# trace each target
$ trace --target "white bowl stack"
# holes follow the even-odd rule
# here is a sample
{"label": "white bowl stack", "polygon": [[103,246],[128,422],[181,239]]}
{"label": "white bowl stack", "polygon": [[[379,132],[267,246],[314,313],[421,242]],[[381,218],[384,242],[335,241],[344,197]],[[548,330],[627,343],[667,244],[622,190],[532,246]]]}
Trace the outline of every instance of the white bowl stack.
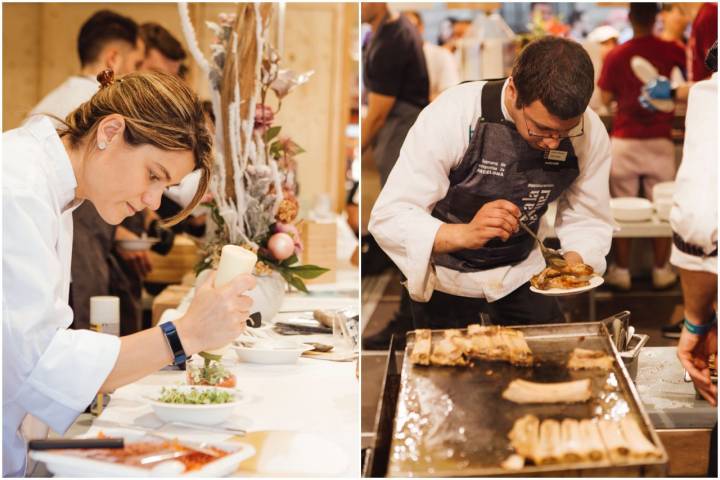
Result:
{"label": "white bowl stack", "polygon": [[644,198],[634,197],[619,197],[610,199],[612,212],[615,219],[622,222],[641,222],[651,220],[653,212],[653,204],[648,200]]}
{"label": "white bowl stack", "polygon": [[664,182],[654,185],[653,192],[654,206],[659,219],[663,221],[669,221],[670,217],[670,213],[673,203],[673,196],[675,189],[675,182]]}

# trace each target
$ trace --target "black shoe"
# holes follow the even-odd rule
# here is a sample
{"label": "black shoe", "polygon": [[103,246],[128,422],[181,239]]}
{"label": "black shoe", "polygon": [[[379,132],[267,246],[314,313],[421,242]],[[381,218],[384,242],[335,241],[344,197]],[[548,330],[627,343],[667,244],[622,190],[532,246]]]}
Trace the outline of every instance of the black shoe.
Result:
{"label": "black shoe", "polygon": [[672,325],[667,325],[662,327],[661,329],[663,337],[676,339],[680,338],[681,333],[683,325],[682,321]]}

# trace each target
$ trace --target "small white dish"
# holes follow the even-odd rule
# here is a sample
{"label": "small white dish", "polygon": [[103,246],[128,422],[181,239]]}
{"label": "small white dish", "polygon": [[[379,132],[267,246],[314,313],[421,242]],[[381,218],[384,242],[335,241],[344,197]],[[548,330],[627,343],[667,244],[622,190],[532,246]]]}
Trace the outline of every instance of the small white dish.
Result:
{"label": "small white dish", "polygon": [[589,285],[581,287],[566,289],[552,288],[554,289],[543,290],[530,286],[530,291],[543,295],[550,296],[563,296],[579,294],[596,288],[604,283],[604,277],[597,275],[593,275],[589,281]]}
{"label": "small white dish", "polygon": [[675,192],[676,185],[674,181],[665,182],[657,183],[653,188],[653,200],[657,201],[662,198],[672,198]]}
{"label": "small white dish", "polygon": [[295,364],[304,352],[314,349],[312,346],[284,339],[242,339],[233,343],[232,347],[236,354],[240,362],[254,363],[259,364]]}
{"label": "small white dish", "polygon": [[673,200],[672,197],[661,197],[655,199],[654,204],[655,209],[657,213],[658,219],[662,221],[670,221],[670,215],[673,204]]}
{"label": "small white dish", "polygon": [[654,208],[652,203],[648,200],[644,198],[634,197],[620,197],[610,199],[610,204],[614,218],[619,221],[630,222],[639,222],[651,220],[653,214]]}
{"label": "small white dish", "polygon": [[[255,455],[255,449],[248,443],[234,442],[214,442],[210,445],[205,444],[204,447],[213,446],[231,453],[205,465],[200,469],[189,472],[181,471],[178,466],[178,461],[167,461],[149,468],[144,468],[69,455],[56,450],[30,451],[29,456],[34,460],[44,462],[48,470],[57,477],[98,477],[102,478],[113,477],[183,477],[187,476],[220,477],[231,475],[243,461]],[[148,438],[144,434],[132,433],[118,429],[103,429],[103,433],[109,436],[123,436],[126,442],[144,441]],[[95,435],[86,434],[76,438],[95,438]],[[181,440],[189,446],[193,446],[194,442]]]}
{"label": "small white dish", "polygon": [[165,422],[178,422],[195,424],[200,425],[216,425],[226,421],[232,414],[236,406],[243,403],[243,397],[241,391],[210,386],[186,385],[181,386],[165,387],[176,389],[183,392],[188,392],[192,389],[201,390],[212,390],[231,391],[235,399],[234,401],[220,404],[185,404],[167,403],[159,401],[161,394],[161,390],[155,390],[153,397],[146,397],[151,405],[154,412],[159,418]]}
{"label": "small white dish", "polygon": [[129,251],[145,251],[150,249],[155,243],[159,242],[159,238],[137,238],[139,239],[125,240],[118,240],[117,242],[118,246],[124,250]]}

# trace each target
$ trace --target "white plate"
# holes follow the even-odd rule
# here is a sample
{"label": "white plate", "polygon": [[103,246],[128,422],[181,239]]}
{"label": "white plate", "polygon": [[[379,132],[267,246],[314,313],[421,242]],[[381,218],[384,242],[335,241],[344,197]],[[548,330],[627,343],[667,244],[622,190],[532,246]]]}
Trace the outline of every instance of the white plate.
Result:
{"label": "white plate", "polygon": [[151,246],[160,241],[158,238],[138,238],[140,239],[126,240],[118,240],[117,243],[119,247],[125,250],[130,251],[142,251],[149,250]]}
{"label": "white plate", "polygon": [[572,295],[582,293],[596,288],[604,283],[604,280],[602,276],[595,275],[589,280],[589,285],[581,287],[566,289],[555,288],[546,290],[541,290],[531,286],[529,291],[548,296],[561,296]]}
{"label": "white plate", "polygon": [[274,339],[270,340],[258,340],[255,347],[247,347],[233,343],[232,347],[241,362],[261,364],[291,364],[296,363],[301,355],[306,351],[313,350],[312,346],[288,340],[280,339]]}
{"label": "white plate", "polygon": [[[47,469],[57,477],[160,477],[164,476],[179,477],[222,477],[227,476],[235,472],[241,463],[255,454],[255,449],[247,443],[235,442],[211,442],[209,446],[214,446],[233,453],[218,460],[208,463],[201,469],[186,473],[179,473],[173,469],[163,471],[163,467],[173,467],[168,463],[153,470],[67,455],[52,450],[40,451],[30,451],[29,455],[34,460],[46,463]],[[102,431],[110,436],[123,436],[127,442],[142,440],[145,434],[132,433],[119,429],[106,429]],[[86,434],[77,438],[93,438],[96,436]],[[195,442],[181,440],[190,447]]]}
{"label": "white plate", "polygon": [[[156,399],[162,394],[160,389],[154,391],[151,397],[147,397],[155,414],[162,420],[166,422],[178,422],[191,423],[201,425],[215,425],[226,421],[232,414],[237,405],[244,403],[243,395],[239,390],[231,389],[236,401],[220,404],[177,404],[161,402]],[[165,387],[168,388],[175,388],[186,393],[192,389],[201,390],[222,390],[227,391],[228,389],[209,386],[194,386],[185,385],[181,386]]]}
{"label": "white plate", "polygon": [[619,221],[632,222],[638,222],[651,220],[654,209],[653,204],[648,200],[644,198],[634,197],[620,197],[610,199],[610,204],[614,218]]}

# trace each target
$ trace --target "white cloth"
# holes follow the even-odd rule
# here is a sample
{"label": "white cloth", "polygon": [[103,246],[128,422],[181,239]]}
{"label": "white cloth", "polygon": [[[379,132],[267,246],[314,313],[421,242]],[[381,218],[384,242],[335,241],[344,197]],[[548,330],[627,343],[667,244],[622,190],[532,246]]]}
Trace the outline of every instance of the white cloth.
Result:
{"label": "white cloth", "polygon": [[29,413],[60,433],[65,431],[92,400],[113,367],[119,352],[120,342],[117,337],[89,331],[68,330],[74,316],[68,304],[72,242],[72,211],[77,204],[74,200],[76,181],[69,157],[49,118],[37,115],[21,127],[4,133],[2,145],[3,271],[2,310],[3,342],[3,476],[23,476],[26,456],[24,440],[18,431],[23,418]]}
{"label": "white cloth", "polygon": [[[686,117],[686,123],[682,162],[677,173],[670,219],[672,230],[686,242],[702,247],[707,255],[717,247],[718,235],[717,217],[718,213],[717,178],[718,160],[718,83],[717,72],[711,78],[697,83],[690,89]],[[717,273],[717,257],[697,257],[681,252],[673,244],[670,262],[675,266],[689,270]]]}
{"label": "white cloth", "polygon": [[[99,89],[99,82],[95,79],[89,76],[71,76],[59,86],[53,90],[40,101],[31,111],[29,115],[44,114],[50,114],[58,117],[64,120],[68,114],[90,99]],[[57,120],[51,119],[55,127],[62,125]]]}
{"label": "white cloth", "polygon": [[460,83],[459,67],[453,55],[449,50],[429,42],[424,42],[423,47],[429,79],[430,93],[430,98],[434,99],[443,91]]}
{"label": "white cloth", "polygon": [[[372,211],[369,228],[374,237],[407,278],[407,287],[411,298],[417,301],[428,301],[434,289],[454,295],[469,297],[483,297],[492,302],[505,296],[521,286],[545,266],[538,247],[525,260],[514,266],[505,266],[478,272],[464,273],[431,264],[431,255],[436,234],[442,222],[430,214],[436,203],[445,197],[449,187],[449,174],[461,161],[469,143],[469,133],[481,115],[481,92],[485,82],[472,82],[450,88],[422,111],[406,138],[395,166]],[[584,115],[584,135],[571,140],[581,169],[578,178],[559,199],[555,228],[564,251],[575,251],[601,275],[606,268],[605,257],[609,250],[614,226],[609,201],[610,144],[607,132],[598,115],[588,108]],[[504,105],[506,82],[502,95],[504,117],[511,121]]]}

